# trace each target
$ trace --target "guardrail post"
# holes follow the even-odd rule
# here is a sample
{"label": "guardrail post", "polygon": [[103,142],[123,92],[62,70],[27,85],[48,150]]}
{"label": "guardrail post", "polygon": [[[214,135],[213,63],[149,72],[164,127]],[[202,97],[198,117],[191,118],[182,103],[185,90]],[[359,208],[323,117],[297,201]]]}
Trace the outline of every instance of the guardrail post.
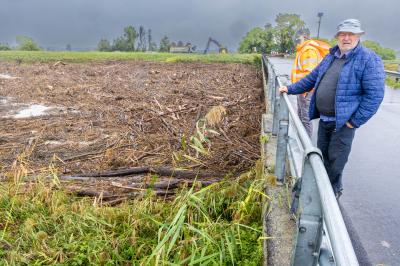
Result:
{"label": "guardrail post", "polygon": [[275,97],[273,104],[274,107],[272,108],[274,109],[273,114],[272,134],[272,135],[277,136],[278,134],[279,129],[279,125],[280,113],[279,115],[281,102],[280,99],[280,97],[278,96],[279,97]]}
{"label": "guardrail post", "polygon": [[[280,109],[282,104],[286,106],[285,102],[282,97],[282,101],[281,99],[281,95],[279,91],[279,85],[278,78],[282,77],[275,74],[274,77],[275,77],[274,80],[273,86],[274,84],[273,95],[273,103],[274,107],[273,111],[274,117],[273,115],[272,135],[277,135],[279,130],[279,118],[280,120],[279,112],[281,112]],[[272,72],[275,73],[275,71]]]}
{"label": "guardrail post", "polygon": [[269,109],[270,113],[274,113],[275,103],[275,96],[276,92],[275,87],[275,73],[273,70],[272,66],[269,64],[268,65],[268,76],[269,100],[270,106],[269,104]]}
{"label": "guardrail post", "polygon": [[[286,172],[285,169],[287,153],[288,136],[289,120],[289,112],[287,106],[283,97],[277,97],[275,101],[276,102],[274,116],[274,123],[273,128],[275,125],[278,137],[277,141],[277,145],[275,165],[275,175],[277,178],[278,183],[283,184],[285,180],[285,176]],[[280,84],[276,80],[275,84]]]}
{"label": "guardrail post", "polygon": [[298,224],[297,239],[295,242],[294,252],[292,258],[292,265],[299,265],[303,266],[310,265],[317,265],[320,253],[321,241],[322,237],[323,219],[322,209],[320,197],[313,170],[307,157],[304,162],[303,169],[302,179],[301,183],[300,202],[299,206],[300,210],[300,214]]}
{"label": "guardrail post", "polygon": [[280,110],[280,104],[284,102],[280,101],[280,96],[281,96],[278,90],[279,82],[277,81],[278,77],[276,74],[274,69],[272,68],[273,77],[272,88],[272,101],[273,109],[272,111],[273,115],[272,134],[274,136],[278,135],[279,128]]}
{"label": "guardrail post", "polygon": [[271,105],[270,94],[271,96],[270,88],[269,84],[270,84],[269,76],[270,71],[270,67],[269,63],[264,61],[264,58],[262,58],[261,63],[262,61],[262,66],[263,84],[264,100],[266,104],[265,106],[266,108],[266,114],[271,109]]}

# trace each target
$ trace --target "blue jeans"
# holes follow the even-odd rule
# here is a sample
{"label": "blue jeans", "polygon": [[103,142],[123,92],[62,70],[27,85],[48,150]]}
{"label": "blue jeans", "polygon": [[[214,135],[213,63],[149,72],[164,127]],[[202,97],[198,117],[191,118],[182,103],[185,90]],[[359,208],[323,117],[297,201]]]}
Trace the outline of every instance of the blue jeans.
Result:
{"label": "blue jeans", "polygon": [[336,121],[329,122],[325,122],[320,120],[319,124],[318,133],[318,137],[317,146],[321,151],[323,156],[324,162],[325,167],[334,191],[336,193],[343,190],[342,183],[342,173],[346,163],[347,163],[355,133],[355,128],[348,128],[346,125],[338,130],[335,129],[336,125]]}

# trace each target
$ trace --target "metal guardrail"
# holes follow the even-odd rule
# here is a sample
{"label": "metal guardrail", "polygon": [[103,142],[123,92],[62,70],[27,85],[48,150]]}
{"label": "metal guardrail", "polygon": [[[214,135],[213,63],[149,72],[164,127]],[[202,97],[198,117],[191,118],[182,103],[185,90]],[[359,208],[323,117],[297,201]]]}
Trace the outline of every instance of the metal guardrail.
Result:
{"label": "metal guardrail", "polygon": [[396,77],[396,78],[400,78],[400,72],[391,71],[387,70],[385,70],[386,75]]}
{"label": "metal guardrail", "polygon": [[[321,152],[314,146],[292,105],[286,93],[280,94],[278,88],[282,86],[281,78],[276,72],[273,65],[269,62],[267,57],[263,56],[262,60],[263,74],[266,79],[264,86],[265,99],[269,101],[269,112],[273,114],[272,134],[278,136],[277,144],[275,172],[278,182],[284,183],[286,158],[290,155],[292,148],[289,142],[289,126],[293,129],[301,147],[304,151],[304,157],[302,161],[301,188],[299,200],[299,216],[296,240],[292,256],[292,265],[335,265],[346,266],[359,265],[338,204],[332,189],[331,184],[322,160]],[[321,246],[323,237],[327,238],[333,252],[328,248]],[[290,168],[298,170],[298,165]],[[293,164],[293,156],[291,156],[291,163]]]}

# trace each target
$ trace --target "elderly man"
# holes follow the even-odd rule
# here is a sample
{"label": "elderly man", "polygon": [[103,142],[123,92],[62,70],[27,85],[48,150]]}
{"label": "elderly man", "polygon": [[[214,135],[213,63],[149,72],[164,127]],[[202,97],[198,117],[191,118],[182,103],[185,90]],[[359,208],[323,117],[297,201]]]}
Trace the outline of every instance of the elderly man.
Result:
{"label": "elderly man", "polygon": [[[307,75],[318,65],[329,51],[330,46],[327,43],[317,40],[310,39],[310,31],[307,29],[301,29],[295,33],[296,51],[296,56],[294,61],[294,65],[292,69],[291,78],[291,82],[294,83],[305,77]],[[311,122],[309,118],[309,111],[310,101],[312,96],[312,92],[307,92],[297,96],[297,107],[298,115],[308,134],[311,138],[312,132],[312,126]]]}
{"label": "elderly man", "polygon": [[364,32],[361,28],[361,23],[355,19],[347,19],[340,23],[337,28],[336,38],[338,43],[315,69],[303,79],[287,87],[281,87],[279,92],[286,92],[290,94],[300,94],[316,88],[311,100],[309,114],[311,119],[320,118],[317,145],[323,154],[324,162],[334,193],[338,199],[342,193],[342,174],[344,167],[347,162],[356,129],[365,123],[376,113],[384,95],[384,84],[385,76],[382,61],[376,54],[363,46],[360,41],[360,37]]}

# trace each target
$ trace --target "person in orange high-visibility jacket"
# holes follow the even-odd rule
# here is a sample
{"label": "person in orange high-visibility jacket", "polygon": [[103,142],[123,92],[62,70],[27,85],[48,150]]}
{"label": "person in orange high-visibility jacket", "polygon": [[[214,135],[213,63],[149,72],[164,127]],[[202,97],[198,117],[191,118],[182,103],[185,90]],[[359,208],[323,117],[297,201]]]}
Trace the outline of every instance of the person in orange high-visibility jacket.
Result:
{"label": "person in orange high-visibility jacket", "polygon": [[[310,39],[310,33],[308,29],[302,29],[297,31],[295,35],[295,40],[297,44],[296,51],[296,55],[291,75],[291,82],[294,83],[305,77],[307,75],[321,62],[325,55],[329,53],[330,46],[326,43],[318,40],[314,40]],[[309,109],[312,93],[313,92],[309,92],[297,96],[298,113],[299,117],[303,124],[306,130],[310,137],[312,133],[312,125],[309,116]]]}

